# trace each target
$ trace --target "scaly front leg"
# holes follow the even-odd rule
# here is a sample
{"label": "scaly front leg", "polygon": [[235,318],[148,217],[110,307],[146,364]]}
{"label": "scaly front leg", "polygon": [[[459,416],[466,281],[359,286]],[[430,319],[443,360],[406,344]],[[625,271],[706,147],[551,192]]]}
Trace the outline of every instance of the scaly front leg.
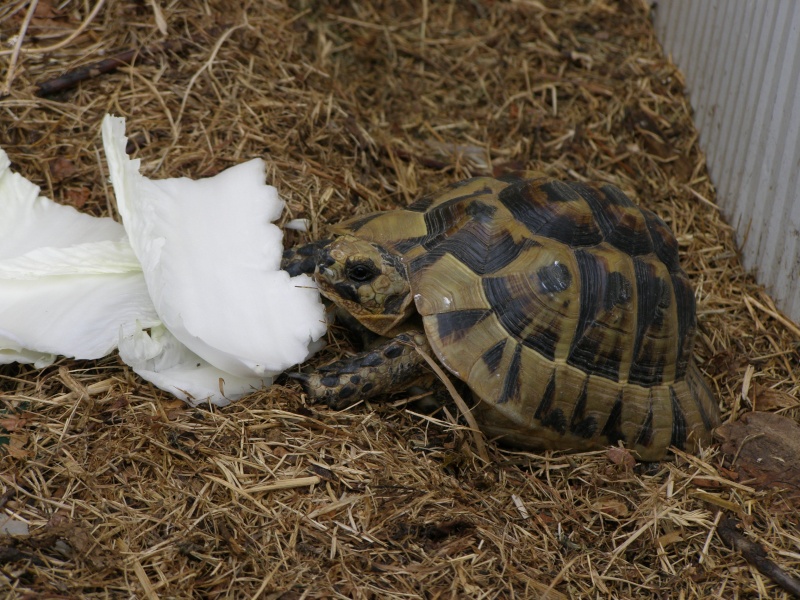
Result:
{"label": "scaly front leg", "polygon": [[349,358],[337,361],[310,374],[292,373],[288,375],[301,381],[306,392],[313,401],[325,403],[334,408],[343,408],[359,401],[401,392],[426,379],[430,379],[430,372],[424,359],[415,347],[430,355],[431,351],[423,332],[416,331],[407,331],[384,343]]}

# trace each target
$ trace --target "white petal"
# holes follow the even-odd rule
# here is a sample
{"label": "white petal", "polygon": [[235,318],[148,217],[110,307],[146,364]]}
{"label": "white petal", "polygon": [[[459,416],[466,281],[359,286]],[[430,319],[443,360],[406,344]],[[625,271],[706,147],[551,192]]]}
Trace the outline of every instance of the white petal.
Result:
{"label": "white petal", "polygon": [[132,246],[143,267],[146,283],[160,318],[175,337],[214,366],[240,377],[267,377],[306,359],[310,343],[325,334],[324,312],[314,283],[306,276],[292,278],[279,268],[282,251],[282,231],[271,222],[279,217],[283,207],[274,187],[264,184],[264,162],[257,159],[232,167],[212,178],[196,181],[185,178],[154,181],[139,175],[139,160],[130,160],[125,153],[124,120],[107,116],[103,122],[103,138],[118,207]]}
{"label": "white petal", "polygon": [[39,196],[38,187],[10,170],[8,156],[0,149],[0,364],[12,362],[33,362],[38,368],[52,363],[56,354],[92,360],[110,353],[116,346],[120,325],[138,320],[151,326],[159,322],[151,301],[137,260],[125,237],[124,229],[111,219],[93,217]]}
{"label": "white petal", "polygon": [[109,218],[98,218],[81,213],[72,207],[58,204],[44,197],[39,197],[39,187],[20,175],[11,171],[9,158],[5,152],[0,148],[0,259],[19,256],[39,247],[61,248],[75,244],[106,240],[119,241],[126,237],[122,226]]}
{"label": "white petal", "polygon": [[184,346],[162,326],[151,328],[149,333],[139,328],[132,332],[121,335],[119,343],[120,356],[139,376],[179,398],[194,405],[209,401],[219,406],[223,406],[271,383],[271,378],[241,378],[222,371],[211,365]]}
{"label": "white petal", "polygon": [[160,323],[151,302],[141,273],[101,275],[71,275],[49,276],[31,279],[0,279],[0,348],[14,351],[0,354],[0,362],[23,361],[17,354],[31,353],[35,356],[42,354],[62,355],[84,359],[96,359],[109,354],[116,347],[120,325],[141,321],[149,326]]}
{"label": "white petal", "polygon": [[21,256],[0,260],[0,279],[33,279],[50,276],[65,275],[87,275],[141,273],[141,267],[126,238],[122,242],[103,241],[81,244],[63,248],[44,247],[34,249]]}
{"label": "white petal", "polygon": [[56,355],[32,351],[22,348],[17,341],[4,336],[4,332],[0,331],[0,364],[9,364],[15,362],[29,364],[34,364],[35,368],[40,369],[55,363]]}
{"label": "white petal", "polygon": [[310,225],[310,219],[299,218],[301,219],[293,219],[284,224],[284,228],[304,232],[308,232]]}

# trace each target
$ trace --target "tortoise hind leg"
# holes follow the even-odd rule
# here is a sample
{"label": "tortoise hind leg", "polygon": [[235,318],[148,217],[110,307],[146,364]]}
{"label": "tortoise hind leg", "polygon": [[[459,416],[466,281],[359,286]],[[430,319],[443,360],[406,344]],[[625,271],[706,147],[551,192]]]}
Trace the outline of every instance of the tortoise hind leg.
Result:
{"label": "tortoise hind leg", "polygon": [[343,408],[362,400],[366,400],[403,391],[430,377],[425,360],[415,348],[418,347],[426,353],[431,352],[424,333],[416,331],[405,332],[386,342],[349,358],[343,359],[321,368],[312,374],[290,373],[290,377],[300,380],[309,398],[317,402],[323,402],[334,408]]}

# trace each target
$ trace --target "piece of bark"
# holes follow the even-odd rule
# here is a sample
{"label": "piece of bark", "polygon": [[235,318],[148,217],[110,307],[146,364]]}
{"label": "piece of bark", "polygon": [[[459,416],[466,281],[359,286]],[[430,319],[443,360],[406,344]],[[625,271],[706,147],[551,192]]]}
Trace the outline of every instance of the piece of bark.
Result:
{"label": "piece of bark", "polygon": [[179,51],[183,46],[182,42],[169,40],[147,48],[128,49],[108,58],[69,71],[57,77],[38,84],[37,96],[44,97],[51,95],[73,88],[83,81],[115,70],[124,65],[132,64],[136,58],[142,55],[150,55],[160,51]]}
{"label": "piece of bark", "polygon": [[800,425],[792,419],[774,413],[752,412],[743,415],[736,421],[726,423],[715,430],[715,436],[723,441],[721,448],[727,459],[726,466],[738,473],[740,482],[760,488],[784,488],[787,499],[800,504]]}
{"label": "piece of bark", "polygon": [[718,527],[717,532],[725,543],[732,548],[740,552],[745,560],[762,574],[788,592],[800,598],[800,579],[788,574],[779,566],[767,557],[766,551],[761,545],[748,539],[738,528],[739,523],[735,518],[723,518]]}
{"label": "piece of bark", "polygon": [[755,410],[764,411],[786,408],[792,408],[800,405],[800,400],[788,393],[783,391],[771,388],[758,382],[753,382],[749,390],[748,397]]}

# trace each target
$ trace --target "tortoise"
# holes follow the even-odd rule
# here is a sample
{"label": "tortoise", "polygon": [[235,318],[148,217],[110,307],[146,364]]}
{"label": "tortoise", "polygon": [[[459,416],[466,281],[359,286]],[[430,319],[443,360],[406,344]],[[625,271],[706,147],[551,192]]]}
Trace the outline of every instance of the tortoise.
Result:
{"label": "tortoise", "polygon": [[308,374],[296,374],[312,399],[337,407],[407,389],[420,379],[425,359],[416,348],[432,353],[445,368],[468,385],[476,402],[472,410],[486,436],[522,449],[586,451],[623,443],[642,460],[661,460],[670,446],[692,451],[711,442],[711,431],[719,422],[718,404],[691,357],[696,324],[694,293],[679,262],[677,241],[667,225],[651,211],[638,207],[616,186],[516,174],[497,178],[479,177],[454,183],[401,209],[374,213],[342,222],[331,229],[331,237],[285,253],[283,266],[293,274],[313,271],[321,293],[368,330],[386,339],[379,345]]}

